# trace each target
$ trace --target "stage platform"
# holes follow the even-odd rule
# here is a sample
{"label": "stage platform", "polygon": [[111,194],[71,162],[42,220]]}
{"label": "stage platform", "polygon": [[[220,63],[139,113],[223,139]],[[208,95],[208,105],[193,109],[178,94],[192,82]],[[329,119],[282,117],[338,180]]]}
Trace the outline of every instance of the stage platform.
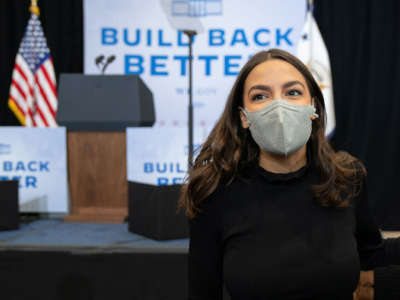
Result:
{"label": "stage platform", "polygon": [[26,223],[22,223],[19,230],[0,232],[0,299],[38,299],[42,300],[49,299],[54,300],[63,299],[86,300],[90,299],[153,300],[169,299],[174,300],[187,299],[187,258],[189,239],[157,241],[129,232],[127,224],[97,224],[64,222],[60,219],[45,219]]}
{"label": "stage platform", "polygon": [[33,250],[38,249],[42,250],[67,251],[71,252],[82,251],[88,252],[93,251],[96,253],[144,251],[148,252],[179,253],[187,254],[189,245],[189,239],[182,239],[162,241],[153,240],[140,235],[129,232],[127,224],[103,224],[63,222],[61,218],[53,218],[51,219],[39,220],[28,223],[22,223],[19,230],[7,231],[0,231],[0,250]]}

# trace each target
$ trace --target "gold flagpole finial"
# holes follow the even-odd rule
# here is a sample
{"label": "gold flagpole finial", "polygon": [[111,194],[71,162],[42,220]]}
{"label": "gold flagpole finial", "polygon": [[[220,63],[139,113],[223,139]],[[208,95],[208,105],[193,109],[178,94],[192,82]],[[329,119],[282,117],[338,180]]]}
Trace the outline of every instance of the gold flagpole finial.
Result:
{"label": "gold flagpole finial", "polygon": [[38,0],[31,0],[31,4],[30,9],[29,7],[30,12],[36,14],[39,18],[40,12],[39,8],[37,4]]}

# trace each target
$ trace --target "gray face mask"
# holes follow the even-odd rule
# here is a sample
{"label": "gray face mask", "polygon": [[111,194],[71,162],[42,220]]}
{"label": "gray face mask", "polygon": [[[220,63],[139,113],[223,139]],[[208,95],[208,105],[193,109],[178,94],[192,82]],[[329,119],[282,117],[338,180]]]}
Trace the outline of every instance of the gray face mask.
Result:
{"label": "gray face mask", "polygon": [[251,112],[245,109],[241,109],[245,115],[250,126],[250,131],[253,138],[262,150],[273,153],[283,155],[287,155],[296,151],[306,144],[311,134],[312,128],[312,123],[311,116],[319,117],[315,112],[315,107],[311,105],[306,106],[294,104],[288,101],[280,99],[276,99],[258,111]]}

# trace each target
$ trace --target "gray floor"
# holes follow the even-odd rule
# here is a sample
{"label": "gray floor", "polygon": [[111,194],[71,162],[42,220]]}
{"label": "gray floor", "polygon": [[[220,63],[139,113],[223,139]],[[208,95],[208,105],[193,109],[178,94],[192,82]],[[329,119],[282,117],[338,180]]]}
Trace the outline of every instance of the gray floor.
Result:
{"label": "gray floor", "polygon": [[172,252],[187,253],[189,244],[189,239],[181,239],[162,241],[153,240],[140,235],[129,232],[127,224],[103,224],[81,223],[64,222],[58,218],[39,220],[28,223],[22,223],[19,230],[7,231],[0,231],[0,250],[51,250],[89,252],[150,252]]}

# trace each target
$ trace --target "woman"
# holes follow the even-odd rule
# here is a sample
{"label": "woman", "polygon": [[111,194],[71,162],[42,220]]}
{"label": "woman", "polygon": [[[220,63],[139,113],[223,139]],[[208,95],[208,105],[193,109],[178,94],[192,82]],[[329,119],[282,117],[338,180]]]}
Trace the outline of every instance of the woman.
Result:
{"label": "woman", "polygon": [[283,50],[273,49],[261,52],[252,57],[241,70],[229,96],[223,113],[202,148],[188,174],[188,183],[183,187],[180,202],[190,220],[189,279],[189,299],[222,299],[222,288],[224,283],[233,300],[266,299],[352,299],[359,280],[360,269],[372,269],[378,266],[400,263],[400,243],[398,239],[383,240],[368,208],[365,180],[366,172],[362,162],[345,152],[335,153],[325,138],[325,112],[323,95],[308,69],[296,58]]}

